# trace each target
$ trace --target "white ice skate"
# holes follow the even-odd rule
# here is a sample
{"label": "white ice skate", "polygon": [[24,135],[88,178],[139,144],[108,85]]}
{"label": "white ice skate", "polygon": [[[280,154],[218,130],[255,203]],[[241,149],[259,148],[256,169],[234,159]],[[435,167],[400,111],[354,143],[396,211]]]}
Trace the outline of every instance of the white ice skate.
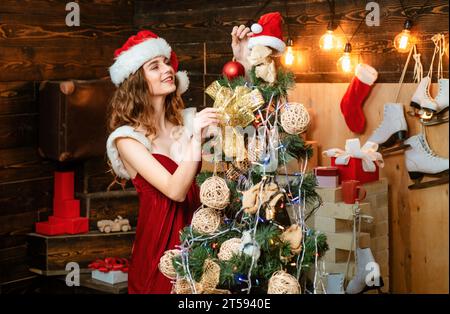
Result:
{"label": "white ice skate", "polygon": [[407,148],[408,146],[403,143],[407,136],[407,124],[404,115],[402,103],[386,103],[384,106],[383,119],[381,123],[367,140],[379,144],[380,152],[385,156],[394,152]]}
{"label": "white ice skate", "polygon": [[381,277],[379,265],[376,263],[370,248],[366,248],[362,249],[358,248],[356,249],[357,265],[357,269],[356,274],[349,283],[346,288],[346,294],[357,294],[367,292],[365,291],[376,289],[380,292],[380,288],[384,286],[383,281]]}
{"label": "white ice skate", "polygon": [[[407,188],[411,189],[418,189],[425,188],[447,183],[449,180],[448,176],[449,170],[449,160],[436,155],[429,146],[423,134],[419,134],[406,139],[405,144],[411,145],[411,149],[406,150],[405,154],[406,165],[411,181],[412,179],[415,183]],[[424,176],[438,177],[438,179],[425,182],[421,182]]]}
{"label": "white ice skate", "polygon": [[437,95],[434,99],[438,106],[437,107],[436,113],[431,116],[428,120],[422,118],[421,121],[424,125],[430,126],[448,122],[449,120],[448,114],[449,104],[449,79],[439,79],[438,82],[439,86],[439,90]]}
{"label": "white ice skate", "polygon": [[413,109],[413,112],[411,112],[411,115],[418,116],[425,120],[429,120],[438,110],[438,105],[435,100],[431,96],[429,90],[431,82],[431,78],[428,76],[424,76],[421,80],[411,100],[410,104]]}

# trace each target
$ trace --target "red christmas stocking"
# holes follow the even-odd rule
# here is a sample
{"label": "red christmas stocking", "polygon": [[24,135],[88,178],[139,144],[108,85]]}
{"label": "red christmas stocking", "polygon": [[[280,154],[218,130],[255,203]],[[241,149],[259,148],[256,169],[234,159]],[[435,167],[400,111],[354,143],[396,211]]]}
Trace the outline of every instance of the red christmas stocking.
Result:
{"label": "red christmas stocking", "polygon": [[356,68],[355,74],[346,92],[341,101],[340,105],[341,111],[350,130],[355,133],[361,133],[364,131],[365,121],[365,117],[362,108],[364,102],[371,90],[374,82],[376,81],[378,73],[374,68],[366,64],[358,64]]}

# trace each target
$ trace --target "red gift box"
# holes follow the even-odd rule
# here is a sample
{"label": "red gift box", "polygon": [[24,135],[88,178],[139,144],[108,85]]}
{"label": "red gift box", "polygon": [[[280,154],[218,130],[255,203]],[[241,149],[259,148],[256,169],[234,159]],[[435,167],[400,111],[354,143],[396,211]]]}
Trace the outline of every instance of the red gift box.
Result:
{"label": "red gift box", "polygon": [[65,225],[60,223],[56,224],[57,223],[51,223],[47,221],[48,222],[39,222],[35,224],[36,232],[37,233],[47,235],[61,235],[65,233]]}
{"label": "red gift box", "polygon": [[314,172],[316,176],[337,176],[339,175],[339,171],[337,167],[330,167],[320,166],[322,167],[318,167],[314,168]]}
{"label": "red gift box", "polygon": [[53,205],[54,204],[53,210],[54,216],[62,218],[75,218],[80,216],[80,200],[74,199],[66,200],[62,200],[54,199]]}
{"label": "red gift box", "polygon": [[74,174],[73,170],[68,172],[55,172],[54,175],[54,199],[60,200],[64,200],[73,199],[74,197]]}
{"label": "red gift box", "polygon": [[339,171],[339,182],[347,180],[357,180],[361,183],[365,183],[369,182],[378,181],[379,179],[379,167],[375,163],[376,169],[374,172],[364,172],[362,165],[362,160],[358,158],[351,157],[347,165],[336,165],[335,162],[336,157],[331,157],[331,166],[337,167]]}
{"label": "red gift box", "polygon": [[85,233],[89,232],[89,222],[88,218],[83,217],[67,218],[63,218],[52,216],[49,217],[49,222],[55,224],[63,224],[64,226],[65,233],[72,234],[76,234]]}

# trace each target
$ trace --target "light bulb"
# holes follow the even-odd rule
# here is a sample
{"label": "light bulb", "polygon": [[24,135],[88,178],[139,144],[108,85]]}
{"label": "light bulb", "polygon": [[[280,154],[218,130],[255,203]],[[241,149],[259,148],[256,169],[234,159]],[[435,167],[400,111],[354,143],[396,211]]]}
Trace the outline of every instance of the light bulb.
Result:
{"label": "light bulb", "polygon": [[344,54],[338,61],[338,65],[339,69],[346,73],[348,73],[352,72],[353,68],[351,58],[350,53],[344,53]]}
{"label": "light bulb", "polygon": [[346,73],[348,73],[352,72],[355,66],[353,61],[351,57],[351,47],[350,43],[347,43],[345,47],[344,53],[343,55],[337,62],[338,69]]}
{"label": "light bulb", "polygon": [[333,30],[328,29],[324,35],[320,38],[319,44],[320,48],[324,51],[329,51],[339,49],[341,48],[341,42],[339,37],[334,34]]}
{"label": "light bulb", "polygon": [[284,64],[287,66],[291,66],[294,64],[295,58],[293,48],[293,42],[291,38],[288,38],[287,43],[287,47],[283,58],[284,60]]}
{"label": "light bulb", "polygon": [[285,63],[287,66],[291,66],[294,62],[294,54],[291,46],[288,46],[284,57]]}
{"label": "light bulb", "polygon": [[415,43],[415,39],[411,34],[410,30],[412,26],[412,22],[408,19],[405,23],[403,31],[396,36],[394,40],[394,46],[398,52],[403,53],[409,52],[412,47]]}

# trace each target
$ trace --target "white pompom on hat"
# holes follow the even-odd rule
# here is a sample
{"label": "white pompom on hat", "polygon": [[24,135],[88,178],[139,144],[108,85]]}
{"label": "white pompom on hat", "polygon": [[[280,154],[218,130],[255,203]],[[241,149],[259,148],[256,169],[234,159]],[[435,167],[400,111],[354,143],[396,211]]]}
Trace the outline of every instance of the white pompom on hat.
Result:
{"label": "white pompom on hat", "polygon": [[163,56],[170,59],[171,65],[176,73],[177,93],[180,95],[187,91],[189,84],[189,79],[186,71],[178,71],[178,60],[176,55],[172,50],[170,46],[165,39],[159,37],[151,31],[145,30],[141,30],[136,35],[130,36],[123,46],[115,51],[114,54],[115,61],[109,69],[110,76],[113,83],[118,86],[132,74],[133,74],[146,62],[158,56]]}

